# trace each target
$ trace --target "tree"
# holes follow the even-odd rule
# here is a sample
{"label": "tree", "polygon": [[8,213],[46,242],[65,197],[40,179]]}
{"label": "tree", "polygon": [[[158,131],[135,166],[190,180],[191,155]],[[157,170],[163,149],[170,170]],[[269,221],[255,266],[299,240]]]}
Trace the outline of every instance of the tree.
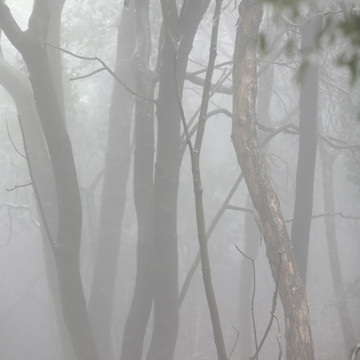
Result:
{"label": "tree", "polygon": [[52,238],[51,233],[47,232],[54,251],[58,274],[60,293],[64,318],[68,328],[75,351],[79,359],[97,359],[97,354],[86,310],[85,300],[82,288],[79,265],[79,252],[80,248],[82,215],[80,194],[70,140],[66,130],[64,121],[57,98],[47,54],[47,47],[42,44],[46,40],[49,20],[49,14],[46,2],[35,1],[33,11],[29,21],[29,29],[25,33],[21,30],[13,18],[9,9],[4,3],[0,3],[0,25],[7,37],[22,55],[29,71],[31,84],[36,104],[37,110],[42,126],[53,168],[57,196],[58,226],[56,237]]}
{"label": "tree", "polygon": [[[122,345],[121,360],[141,359],[143,351],[144,339],[153,301],[152,274],[154,266],[153,260],[154,194],[154,169],[154,102],[138,97],[135,104],[134,155],[134,199],[136,211],[138,231],[136,273],[135,287],[131,305],[125,325]],[[148,99],[154,99],[154,89],[157,79],[157,69],[150,71],[150,59],[152,44],[149,17],[149,1],[134,0],[136,28],[136,42],[135,51],[132,57],[133,71],[137,92]]]}
{"label": "tree", "polygon": [[[109,115],[108,140],[101,203],[97,247],[94,262],[94,270],[89,301],[88,310],[100,356],[106,359],[114,357],[111,339],[112,314],[121,235],[123,217],[125,212],[127,184],[129,175],[131,156],[131,146],[130,142],[132,115],[134,101],[133,96],[114,78]],[[118,27],[116,64],[115,69],[115,74],[130,86],[134,83],[131,73],[132,63],[132,55],[135,47],[134,30],[134,8],[132,4],[122,12]]]}
{"label": "tree", "polygon": [[[161,6],[163,17],[163,45],[160,62],[158,103],[156,112],[158,125],[157,140],[157,147],[154,184],[154,266],[153,280],[154,302],[154,326],[151,343],[147,360],[172,358],[176,342],[178,327],[178,263],[177,240],[177,199],[180,163],[180,118],[179,105],[177,99],[177,90],[181,98],[188,58],[197,28],[208,5],[208,0],[193,2],[185,1],[182,8],[183,15],[180,23],[175,0],[161,0]],[[181,39],[177,53],[175,73],[175,59],[176,49],[174,42],[177,37]]]}
{"label": "tree", "polygon": [[318,102],[318,87],[319,77],[318,60],[314,59],[316,52],[316,40],[321,28],[321,18],[315,16],[308,19],[301,28],[302,43],[301,48],[304,60],[304,68],[301,80],[299,115],[299,147],[296,180],[296,190],[293,221],[291,231],[291,238],[294,248],[294,252],[295,256],[303,282],[306,284],[309,240],[312,216],[313,196],[313,189],[317,144]]}
{"label": "tree", "polygon": [[282,215],[279,202],[270,180],[266,163],[259,149],[256,137],[256,112],[255,107],[257,90],[256,67],[255,59],[256,51],[256,40],[263,13],[262,4],[250,0],[241,3],[240,18],[238,25],[234,56],[234,70],[233,74],[234,88],[233,123],[232,138],[238,160],[243,172],[255,210],[255,219],[264,238],[272,274],[275,281],[279,278],[279,293],[284,309],[286,329],[286,342],[287,358],[292,359],[314,359],[314,354],[309,313],[305,289],[300,277],[294,258],[293,250]]}

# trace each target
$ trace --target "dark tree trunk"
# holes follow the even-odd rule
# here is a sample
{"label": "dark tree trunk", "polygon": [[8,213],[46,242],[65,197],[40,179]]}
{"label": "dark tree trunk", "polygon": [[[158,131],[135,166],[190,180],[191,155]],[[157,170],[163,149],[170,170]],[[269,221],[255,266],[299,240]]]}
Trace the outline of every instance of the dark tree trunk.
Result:
{"label": "dark tree trunk", "polygon": [[[100,357],[104,359],[113,359],[111,339],[111,320],[113,305],[122,223],[126,201],[126,191],[131,157],[130,138],[132,111],[134,103],[133,96],[116,81],[114,81],[109,117],[108,144],[101,203],[99,228],[97,249],[94,262],[94,271],[89,302],[88,310]],[[134,28],[134,9],[131,3],[128,9],[123,10],[118,30],[117,53],[115,74],[127,84],[131,85],[133,81],[131,60],[135,44]]]}
{"label": "dark tree trunk", "polygon": [[182,119],[188,145],[190,152],[195,200],[196,218],[203,280],[213,331],[214,341],[216,345],[218,360],[226,360],[227,356],[217,303],[212,280],[210,263],[207,245],[208,240],[205,223],[205,218],[202,191],[201,173],[200,164],[200,155],[206,120],[208,111],[211,83],[217,52],[217,47],[218,33],[222,4],[222,0],[217,0],[213,20],[213,24],[211,33],[211,37],[209,57],[202,95],[197,132],[194,147],[192,144],[183,111],[182,113]]}
{"label": "dark tree trunk", "polygon": [[[175,0],[162,0],[161,4],[164,21],[164,43],[161,55],[160,79],[157,112],[158,127],[156,160],[154,184],[154,267],[153,281],[154,301],[154,327],[148,356],[148,360],[172,360],[178,332],[178,262],[177,239],[177,198],[179,177],[180,155],[180,120],[179,105],[176,92],[176,82],[181,97],[183,87],[188,57],[191,50],[194,37],[202,16],[209,4],[209,0],[184,2],[179,29],[176,28],[178,17]],[[175,72],[175,49],[173,39],[181,39],[176,62],[176,75]]]}
{"label": "dark tree trunk", "polygon": [[12,16],[9,9],[4,3],[0,3],[0,25],[9,39],[22,55],[29,71],[31,84],[38,113],[48,148],[53,169],[57,196],[58,224],[56,237],[50,239],[53,245],[57,267],[60,293],[64,318],[67,325],[76,354],[79,359],[94,360],[98,359],[87,315],[85,300],[82,288],[79,265],[79,253],[81,238],[82,210],[78,183],[71,145],[65,126],[63,117],[59,107],[53,82],[46,48],[40,40],[47,38],[48,13],[47,3],[35,1],[33,12],[29,20],[29,30],[25,32],[21,31]]}
{"label": "dark tree trunk", "polygon": [[317,146],[317,128],[318,106],[318,90],[319,74],[318,63],[313,61],[316,50],[316,44],[317,36],[321,28],[321,17],[312,17],[301,29],[302,42],[301,49],[303,56],[303,60],[305,65],[301,80],[300,99],[299,145],[297,169],[296,180],[296,191],[293,221],[291,231],[291,238],[294,248],[294,252],[299,271],[304,283],[306,284],[308,254],[309,240],[311,225],[313,201],[313,188]]}
{"label": "dark tree trunk", "polygon": [[305,287],[302,282],[294,259],[293,250],[282,215],[278,198],[270,181],[267,165],[259,149],[256,132],[256,101],[257,95],[256,60],[256,42],[263,13],[262,5],[258,1],[248,0],[241,3],[239,24],[237,30],[234,58],[233,80],[234,84],[233,119],[232,139],[239,163],[243,172],[255,210],[255,219],[264,237],[269,262],[274,280],[279,279],[279,293],[284,309],[286,329],[285,333],[287,356],[288,360],[314,360],[314,355],[309,312],[306,297]]}
{"label": "dark tree trunk", "polygon": [[[134,179],[134,196],[138,228],[137,261],[136,282],[130,310],[125,324],[121,360],[141,360],[143,351],[143,344],[153,300],[152,278],[153,262],[153,211],[154,201],[153,179],[154,157],[154,103],[147,101],[142,98],[137,98],[136,102],[135,121]],[[151,52],[151,38],[149,18],[149,0],[135,0],[136,22],[136,48],[133,59],[133,69],[136,82],[136,92],[148,98],[154,98],[155,76],[149,68],[149,64]]]}

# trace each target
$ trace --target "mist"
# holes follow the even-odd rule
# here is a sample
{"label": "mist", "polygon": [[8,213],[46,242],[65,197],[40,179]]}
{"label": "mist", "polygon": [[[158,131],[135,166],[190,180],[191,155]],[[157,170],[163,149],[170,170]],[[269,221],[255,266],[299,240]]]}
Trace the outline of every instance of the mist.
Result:
{"label": "mist", "polygon": [[201,360],[256,359],[321,360],[356,359],[360,350],[360,241],[360,179],[359,78],[360,72],[359,7],[352,1],[169,0],[43,1],[0,1],[0,160],[2,172],[0,187],[0,359],[73,360]]}

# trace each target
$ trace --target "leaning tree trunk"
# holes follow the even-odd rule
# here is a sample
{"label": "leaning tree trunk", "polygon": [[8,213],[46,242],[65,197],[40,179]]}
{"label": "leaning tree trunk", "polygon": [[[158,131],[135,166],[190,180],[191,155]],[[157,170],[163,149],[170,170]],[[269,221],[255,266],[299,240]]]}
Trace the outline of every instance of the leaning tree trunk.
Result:
{"label": "leaning tree trunk", "polygon": [[22,55],[29,71],[31,84],[39,117],[47,144],[53,169],[57,194],[58,224],[56,237],[54,238],[49,234],[54,251],[58,274],[60,293],[64,318],[70,334],[74,349],[79,359],[94,360],[98,359],[87,315],[85,299],[82,288],[79,264],[79,255],[81,239],[82,209],[76,170],[70,141],[58,103],[47,56],[47,49],[42,42],[47,36],[47,27],[49,19],[47,6],[46,2],[35,1],[33,11],[29,21],[29,29],[25,33],[20,29],[12,16],[8,7],[1,1],[0,6],[0,25],[9,39]]}
{"label": "leaning tree trunk", "polygon": [[[100,357],[107,360],[114,358],[111,340],[111,330],[113,306],[122,224],[126,201],[126,192],[131,158],[130,139],[132,112],[134,103],[133,96],[120,84],[114,80],[109,117],[108,140],[103,188],[102,190],[97,249],[95,254],[94,269],[88,308],[89,315]],[[131,60],[135,44],[134,27],[134,6],[130,3],[128,8],[124,8],[118,28],[117,51],[115,74],[129,85],[133,83]]]}
{"label": "leaning tree trunk", "polygon": [[[245,359],[250,358],[253,340],[251,312],[251,298],[253,283],[253,272],[251,264],[247,259],[243,258],[240,265],[239,298],[239,338],[240,358]],[[257,105],[257,110],[259,121],[269,125],[269,114],[272,91],[272,87],[274,82],[274,66],[269,67],[271,68],[266,69],[259,81],[259,91]],[[244,216],[244,253],[255,260],[259,251],[261,241],[259,232],[253,217],[252,213],[246,212]],[[247,207],[251,207],[251,198],[247,195]],[[265,147],[265,152],[268,147]]]}
{"label": "leaning tree trunk", "polygon": [[40,123],[35,106],[30,86],[26,78],[22,76],[13,68],[0,55],[0,84],[7,90],[14,100],[17,110],[21,129],[23,136],[24,146],[27,150],[27,161],[32,171],[32,175],[33,187],[35,191],[35,197],[38,197],[42,207],[41,215],[45,216],[45,220],[40,216],[46,270],[46,274],[53,303],[57,333],[59,344],[59,351],[61,358],[73,360],[74,356],[67,329],[64,323],[59,296],[57,279],[53,253],[45,227],[45,221],[53,237],[56,234],[57,222],[56,193],[54,180],[50,161],[47,148]]}
{"label": "leaning tree trunk", "polygon": [[[19,121],[23,136],[24,146],[27,150],[27,161],[32,171],[32,178],[35,194],[41,204],[42,209],[40,211],[41,225],[44,253],[44,258],[46,269],[46,274],[52,299],[58,338],[60,348],[59,350],[63,357],[70,360],[74,359],[73,349],[69,339],[68,331],[64,323],[60,302],[58,284],[53,252],[49,242],[48,234],[45,230],[45,223],[53,237],[55,237],[57,226],[56,190],[52,170],[47,148],[41,127],[40,121],[37,114],[30,86],[26,78],[21,77],[18,71],[9,66],[1,56],[0,58],[0,83],[10,94],[15,102],[19,117]],[[45,219],[41,218],[45,215]]]}
{"label": "leaning tree trunk", "polygon": [[303,282],[306,284],[309,240],[311,226],[313,202],[313,193],[314,177],[317,147],[317,128],[318,106],[318,92],[319,72],[317,59],[313,62],[316,51],[316,44],[317,36],[321,28],[321,17],[312,17],[301,29],[302,42],[301,49],[303,55],[304,69],[303,75],[301,79],[299,116],[299,146],[296,179],[296,191],[293,220],[291,231],[291,238],[294,248],[294,252],[295,256]]}
{"label": "leaning tree trunk", "polygon": [[286,331],[285,335],[286,341],[287,359],[292,360],[314,360],[314,355],[309,313],[306,296],[305,288],[302,282],[294,259],[293,250],[282,215],[278,198],[271,183],[268,171],[268,167],[260,151],[256,136],[256,100],[257,96],[256,57],[256,42],[263,13],[262,5],[258,2],[253,0],[246,0],[241,3],[241,12],[237,30],[234,58],[233,80],[234,86],[232,138],[238,160],[244,175],[255,210],[255,219],[264,237],[269,262],[274,280],[278,280],[279,293],[284,309]]}

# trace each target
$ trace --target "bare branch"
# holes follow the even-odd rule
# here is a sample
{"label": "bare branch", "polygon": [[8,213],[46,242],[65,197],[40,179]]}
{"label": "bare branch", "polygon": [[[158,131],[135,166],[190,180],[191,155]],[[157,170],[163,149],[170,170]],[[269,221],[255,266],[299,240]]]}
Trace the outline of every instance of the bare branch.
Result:
{"label": "bare branch", "polygon": [[11,192],[20,188],[27,187],[32,185],[32,182],[28,183],[19,185],[15,185],[11,188],[7,188],[6,191]]}
{"label": "bare branch", "polygon": [[95,74],[103,71],[106,70],[105,67],[102,67],[98,69],[91,72],[91,73],[84,75],[71,78],[68,80],[73,81],[83,79],[90,77]]}
{"label": "bare branch", "polygon": [[6,119],[6,128],[9,139],[14,149],[22,158],[26,159],[26,156],[22,153],[19,151],[12,138],[10,132],[8,125],[8,121]]}
{"label": "bare branch", "polygon": [[235,331],[236,331],[237,335],[235,342],[232,349],[231,350],[228,357],[228,360],[230,360],[231,357],[235,349],[239,339],[240,334],[238,329],[233,325],[234,326],[232,326]]}
{"label": "bare branch", "polygon": [[350,360],[355,360],[360,350],[360,341],[354,348],[351,353]]}
{"label": "bare branch", "polygon": [[91,57],[79,55],[74,53],[70,51],[57,46],[55,46],[46,42],[44,42],[45,45],[49,47],[57,50],[74,57],[82,60],[95,61],[99,62],[103,67],[105,71],[106,71],[125,88],[128,92],[137,97],[153,103],[157,104],[156,100],[154,99],[149,98],[138,93],[132,89],[119,78],[102,59],[98,57]]}
{"label": "bare branch", "polygon": [[280,275],[282,261],[282,257],[280,252],[279,254],[279,263],[278,274],[277,274],[275,290],[273,295],[272,302],[271,317],[262,339],[260,342],[259,346],[257,348],[255,353],[251,359],[257,359],[259,353],[267,337],[272,325],[274,317],[274,315],[277,303],[278,288]]}
{"label": "bare branch", "polygon": [[[360,216],[345,215],[341,212],[336,212],[334,213],[325,213],[314,215],[313,214],[312,219],[314,219],[324,217],[332,217],[337,216],[341,217],[345,219],[360,220]],[[293,221],[293,219],[288,219],[284,221],[287,223],[289,223]]]}
{"label": "bare branch", "polygon": [[227,209],[232,210],[241,211],[245,212],[254,213],[254,209],[253,209],[242,207],[232,205],[228,205],[227,208]]}
{"label": "bare branch", "polygon": [[[229,61],[223,62],[216,65],[214,65],[214,69],[224,67],[222,66],[232,65],[233,61],[231,60]],[[208,70],[207,69],[205,66],[203,69],[198,70],[191,73],[189,73],[186,75],[193,76],[197,75],[203,73],[204,73]]]}
{"label": "bare branch", "polygon": [[[255,263],[254,259],[245,254],[239,247],[235,244],[236,249],[248,260],[251,261],[253,274],[253,290],[251,302],[251,310],[253,326],[254,338],[255,344],[255,348],[258,349],[257,334],[256,328],[255,313],[254,303],[255,299],[256,287],[256,276]],[[258,360],[258,350],[253,357],[252,358],[252,359],[256,359]]]}
{"label": "bare branch", "polygon": [[[223,93],[225,94],[232,95],[232,87],[230,86],[218,86],[217,88],[216,85],[217,84],[211,84],[211,90],[215,90],[215,91],[219,93]],[[187,73],[186,76],[186,80],[187,80],[197,85],[203,86],[205,81],[205,80],[198,76],[194,75],[190,73]],[[216,88],[216,90],[215,89],[215,86]]]}
{"label": "bare branch", "polygon": [[272,313],[274,314],[272,314],[276,321],[278,326],[278,335],[276,337],[278,343],[279,349],[279,353],[278,360],[281,360],[282,356],[282,348],[280,338],[281,340],[282,334],[281,329],[280,322],[276,314]]}

